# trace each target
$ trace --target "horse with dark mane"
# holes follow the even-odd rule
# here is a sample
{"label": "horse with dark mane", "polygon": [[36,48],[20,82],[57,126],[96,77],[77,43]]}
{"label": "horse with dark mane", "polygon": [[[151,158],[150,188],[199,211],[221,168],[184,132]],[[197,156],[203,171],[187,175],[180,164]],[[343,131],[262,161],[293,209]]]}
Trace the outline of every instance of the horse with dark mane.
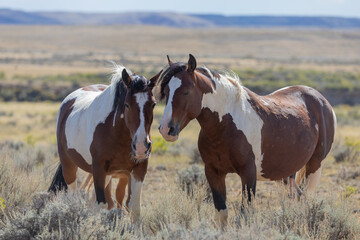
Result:
{"label": "horse with dark mane", "polygon": [[49,190],[54,192],[65,189],[75,190],[78,167],[93,175],[94,185],[97,203],[108,203],[108,209],[114,206],[111,196],[111,176],[127,178],[122,184],[118,183],[123,193],[125,189],[128,175],[129,177],[128,197],[127,206],[134,216],[138,216],[140,212],[140,197],[142,185],[147,170],[148,160],[151,150],[150,128],[153,120],[153,109],[155,105],[155,100],[152,91],[158,77],[158,75],[149,80],[142,76],[133,74],[121,66],[115,66],[111,85],[93,85],[76,90],[66,97],[60,107],[57,120],[57,138],[60,163]]}
{"label": "horse with dark mane", "polygon": [[225,178],[228,173],[237,173],[240,177],[242,182],[243,202],[246,195],[249,203],[256,192],[256,180],[281,180],[293,175],[298,171],[303,168],[305,172],[305,185],[308,190],[314,190],[320,178],[323,161],[329,152],[334,140],[336,117],[330,104],[319,92],[312,88],[305,86],[293,86],[283,88],[265,96],[260,96],[241,85],[238,78],[230,75],[217,73],[206,67],[196,68],[196,60],[191,54],[187,63],[174,63],[168,58],[169,66],[165,68],[159,78],[161,98],[166,98],[166,105],[159,130],[165,140],[173,142],[178,139],[180,131],[193,119],[197,119],[201,127],[198,142],[199,151],[205,164],[205,173],[211,189],[216,210],[216,218],[221,226],[225,225],[227,221],[226,191]]}

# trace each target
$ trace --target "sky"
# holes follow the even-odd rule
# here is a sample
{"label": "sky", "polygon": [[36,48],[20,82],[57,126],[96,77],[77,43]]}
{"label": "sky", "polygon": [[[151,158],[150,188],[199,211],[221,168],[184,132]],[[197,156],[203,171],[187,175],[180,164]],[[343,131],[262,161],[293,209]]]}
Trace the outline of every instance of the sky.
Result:
{"label": "sky", "polygon": [[245,0],[209,0],[205,1],[201,0],[128,0],[124,1],[120,0],[0,0],[0,8],[7,8],[30,11],[62,11],[85,12],[114,12],[145,11],[189,13],[211,13],[229,15],[296,15],[315,16],[313,15],[328,16],[360,17],[360,0]]}

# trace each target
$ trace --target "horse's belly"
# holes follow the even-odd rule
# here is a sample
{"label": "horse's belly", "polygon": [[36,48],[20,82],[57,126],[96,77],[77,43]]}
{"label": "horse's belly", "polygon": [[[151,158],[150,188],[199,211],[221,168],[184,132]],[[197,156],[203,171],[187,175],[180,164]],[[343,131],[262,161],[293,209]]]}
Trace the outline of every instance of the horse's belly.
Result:
{"label": "horse's belly", "polygon": [[279,180],[290,176],[295,173],[303,167],[310,159],[314,152],[316,145],[315,139],[311,140],[309,138],[307,143],[302,140],[299,140],[298,143],[292,144],[291,143],[287,144],[278,145],[274,144],[270,147],[264,149],[268,149],[263,153],[263,158],[261,164],[261,171],[258,175],[258,180]]}

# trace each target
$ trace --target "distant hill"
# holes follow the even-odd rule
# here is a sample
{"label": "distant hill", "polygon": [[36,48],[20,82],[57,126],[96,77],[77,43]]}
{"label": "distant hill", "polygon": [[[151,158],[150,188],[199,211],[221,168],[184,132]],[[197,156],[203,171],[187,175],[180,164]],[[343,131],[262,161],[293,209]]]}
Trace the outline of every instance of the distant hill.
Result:
{"label": "distant hill", "polygon": [[144,12],[112,13],[86,13],[64,12],[26,12],[17,10],[5,9],[0,9],[0,24],[27,24],[50,25],[104,25],[127,24],[150,25],[157,25],[177,27],[260,27],[304,27],[327,28],[360,28],[360,18],[325,17],[277,16],[228,16],[212,14],[192,14]]}

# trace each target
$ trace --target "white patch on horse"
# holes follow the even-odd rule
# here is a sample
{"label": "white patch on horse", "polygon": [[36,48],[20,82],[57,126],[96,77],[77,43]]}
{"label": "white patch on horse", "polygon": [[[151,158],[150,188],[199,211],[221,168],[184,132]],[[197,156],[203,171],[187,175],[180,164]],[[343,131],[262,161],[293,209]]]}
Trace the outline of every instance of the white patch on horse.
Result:
{"label": "white patch on horse", "polygon": [[144,93],[137,93],[135,94],[136,100],[138,104],[139,108],[139,112],[140,116],[139,115],[140,120],[140,124],[136,132],[134,137],[136,140],[136,151],[139,151],[141,155],[146,153],[147,149],[144,144],[144,142],[148,140],[147,137],[148,137],[145,128],[145,121],[144,110],[144,106],[148,100],[149,97],[147,92],[142,92]]}
{"label": "white patch on horse", "polygon": [[113,127],[115,127],[116,116],[117,114],[117,108],[114,114],[113,123]]}
{"label": "white patch on horse", "polygon": [[133,175],[131,172],[131,178],[130,185],[131,189],[130,198],[128,206],[132,215],[132,216],[136,218],[140,216],[141,202],[141,196],[142,182],[137,180]]}
{"label": "white patch on horse", "polygon": [[169,87],[169,94],[168,101],[166,105],[160,126],[160,132],[161,132],[163,136],[168,134],[169,130],[168,125],[172,118],[172,104],[174,95],[176,90],[180,87],[182,83],[180,79],[176,77],[172,77],[168,85]]}
{"label": "white patch on horse", "polygon": [[262,98],[261,99],[262,103],[266,106],[269,106],[269,103]]}
{"label": "white patch on horse", "polygon": [[112,84],[103,91],[93,92],[95,91],[85,91],[81,89],[76,90],[66,97],[62,104],[62,105],[70,100],[75,99],[72,112],[70,114],[67,119],[65,127],[65,132],[68,149],[75,149],[84,159],[88,164],[92,165],[92,159],[90,151],[90,146],[93,140],[93,136],[96,128],[99,124],[104,123],[106,119],[112,111],[116,87],[116,82],[121,80],[121,71],[125,68],[121,66],[117,66],[116,72],[112,78]]}
{"label": "white patch on horse", "polygon": [[332,110],[333,117],[334,123],[334,134],[336,132],[337,124],[337,120],[336,115],[333,109]]}
{"label": "white patch on horse", "polygon": [[308,192],[314,192],[320,180],[322,168],[323,162],[321,162],[321,165],[319,169],[318,169],[313,173],[309,174],[309,175],[305,180],[305,190]]}
{"label": "white patch on horse", "polygon": [[216,84],[216,92],[212,93],[204,94],[202,105],[203,108],[208,108],[213,112],[218,112],[220,123],[226,114],[230,114],[238,130],[242,131],[246,137],[247,140],[251,146],[255,157],[255,161],[257,172],[257,180],[267,180],[262,175],[262,165],[263,155],[261,151],[262,136],[261,131],[263,126],[263,122],[259,115],[252,107],[248,100],[249,96],[244,88],[240,85],[240,100],[238,99],[239,89],[234,87],[234,85],[226,77],[221,74],[219,79],[214,79]]}
{"label": "white patch on horse", "polygon": [[291,87],[284,87],[282,88],[277,90],[269,94],[271,95],[279,92],[287,89]]}

